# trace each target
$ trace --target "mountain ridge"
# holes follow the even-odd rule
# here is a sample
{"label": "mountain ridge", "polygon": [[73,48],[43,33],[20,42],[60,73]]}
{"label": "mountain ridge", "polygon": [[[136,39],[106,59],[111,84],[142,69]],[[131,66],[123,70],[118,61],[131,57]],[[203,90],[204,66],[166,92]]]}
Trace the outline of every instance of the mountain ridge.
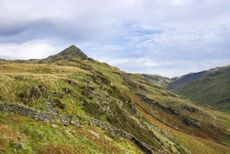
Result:
{"label": "mountain ridge", "polygon": [[[2,61],[0,64],[0,102],[5,102],[8,104],[23,105],[27,109],[41,113],[51,113],[63,118],[64,126],[49,119],[45,123],[16,113],[6,113],[0,112],[0,132],[4,135],[0,137],[0,151],[6,152],[15,150],[13,145],[18,145],[20,142],[21,147],[17,151],[22,153],[29,149],[37,152],[42,151],[54,151],[63,150],[67,153],[71,153],[68,149],[77,153],[147,153],[142,149],[143,145],[150,148],[151,153],[181,154],[192,153],[202,154],[206,152],[213,154],[220,153],[227,153],[229,150],[229,141],[230,133],[227,131],[230,126],[230,120],[229,116],[211,109],[204,106],[195,104],[183,96],[177,95],[169,91],[156,82],[161,80],[153,80],[141,74],[129,74],[114,67],[89,58],[85,58],[75,54],[78,49],[74,48],[74,53],[70,50],[64,50],[64,54],[58,54],[48,58],[34,61]],[[11,141],[10,135],[3,131],[7,128],[17,131],[21,140],[16,140]],[[76,127],[71,126],[71,119],[78,117],[80,125]],[[116,133],[117,131],[124,135],[122,132],[128,132],[132,137],[124,138]],[[89,119],[95,119],[99,122],[95,125],[90,125]],[[27,140],[24,139],[23,134],[27,138]]]}

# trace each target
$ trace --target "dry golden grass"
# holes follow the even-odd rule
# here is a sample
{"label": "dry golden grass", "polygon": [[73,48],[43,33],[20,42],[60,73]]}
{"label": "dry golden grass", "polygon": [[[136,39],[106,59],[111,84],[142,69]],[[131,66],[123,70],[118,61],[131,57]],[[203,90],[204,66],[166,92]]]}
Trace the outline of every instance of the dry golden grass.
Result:
{"label": "dry golden grass", "polygon": [[50,64],[38,64],[20,63],[6,63],[8,62],[0,64],[0,71],[2,74],[5,73],[14,73],[12,74],[19,73],[25,73],[44,74],[45,71],[45,74],[66,74],[76,72],[87,73],[87,71],[82,69],[78,67],[66,66],[62,66]]}
{"label": "dry golden grass", "polygon": [[80,148],[76,146],[74,147],[66,145],[62,145],[58,144],[60,145],[48,145],[39,151],[38,154],[83,154],[83,153],[80,149]]}
{"label": "dry golden grass", "polygon": [[6,138],[12,140],[18,140],[20,137],[21,136],[20,133],[14,130],[13,130],[6,125],[4,125],[0,124],[0,130],[1,138]]}

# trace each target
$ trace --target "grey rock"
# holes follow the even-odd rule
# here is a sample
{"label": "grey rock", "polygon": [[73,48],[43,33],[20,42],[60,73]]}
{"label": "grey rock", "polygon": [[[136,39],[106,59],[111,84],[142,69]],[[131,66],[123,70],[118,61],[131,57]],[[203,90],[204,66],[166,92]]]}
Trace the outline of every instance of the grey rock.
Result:
{"label": "grey rock", "polygon": [[184,119],[183,120],[184,124],[185,124],[190,127],[196,128],[200,128],[201,126],[201,122],[195,119],[190,119],[186,118]]}
{"label": "grey rock", "polygon": [[21,143],[15,143],[13,146],[14,149],[18,151],[22,149],[23,148]]}
{"label": "grey rock", "polygon": [[77,83],[75,81],[71,80],[65,80],[67,83],[74,87],[77,87]]}
{"label": "grey rock", "polygon": [[75,120],[71,120],[70,123],[71,124],[76,127],[80,127],[80,123],[79,120],[73,119]]}
{"label": "grey rock", "polygon": [[60,123],[66,126],[69,125],[79,126],[80,124],[79,119],[76,117],[72,118],[72,120],[74,120],[73,124],[71,124],[70,119],[68,116],[60,115],[59,116],[56,114],[43,112],[39,112],[37,111],[26,107],[18,104],[0,103],[0,111],[3,112],[7,112],[14,113],[29,117],[33,119],[43,121],[45,122]]}
{"label": "grey rock", "polygon": [[67,88],[63,88],[63,91],[66,93],[64,94],[69,94],[73,91],[71,89]]}

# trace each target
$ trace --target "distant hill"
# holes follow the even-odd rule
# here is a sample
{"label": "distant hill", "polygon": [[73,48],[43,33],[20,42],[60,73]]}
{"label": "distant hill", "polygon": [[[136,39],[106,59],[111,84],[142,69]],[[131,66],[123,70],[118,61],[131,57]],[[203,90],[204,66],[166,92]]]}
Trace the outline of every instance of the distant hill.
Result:
{"label": "distant hill", "polygon": [[145,80],[148,80],[146,81],[152,82],[157,85],[161,86],[165,86],[169,84],[171,81],[172,83],[172,79],[158,75],[153,75],[145,74],[141,74]]}
{"label": "distant hill", "polygon": [[230,65],[227,66],[214,68],[209,70],[196,73],[191,73],[175,79],[173,79],[173,81],[168,84],[168,89],[177,94],[183,95],[196,102],[212,106],[222,111],[224,111],[230,113]]}

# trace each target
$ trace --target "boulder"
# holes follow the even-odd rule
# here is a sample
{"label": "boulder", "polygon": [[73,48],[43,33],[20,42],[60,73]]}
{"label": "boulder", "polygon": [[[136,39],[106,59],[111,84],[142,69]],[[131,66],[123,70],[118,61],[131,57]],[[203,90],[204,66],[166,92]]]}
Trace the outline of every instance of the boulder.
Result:
{"label": "boulder", "polygon": [[75,81],[71,80],[65,80],[65,82],[66,82],[70,85],[74,87],[77,87],[77,83]]}
{"label": "boulder", "polygon": [[184,119],[183,120],[184,124],[185,124],[190,127],[196,128],[200,128],[201,126],[201,122],[195,119],[192,119],[186,118]]}

